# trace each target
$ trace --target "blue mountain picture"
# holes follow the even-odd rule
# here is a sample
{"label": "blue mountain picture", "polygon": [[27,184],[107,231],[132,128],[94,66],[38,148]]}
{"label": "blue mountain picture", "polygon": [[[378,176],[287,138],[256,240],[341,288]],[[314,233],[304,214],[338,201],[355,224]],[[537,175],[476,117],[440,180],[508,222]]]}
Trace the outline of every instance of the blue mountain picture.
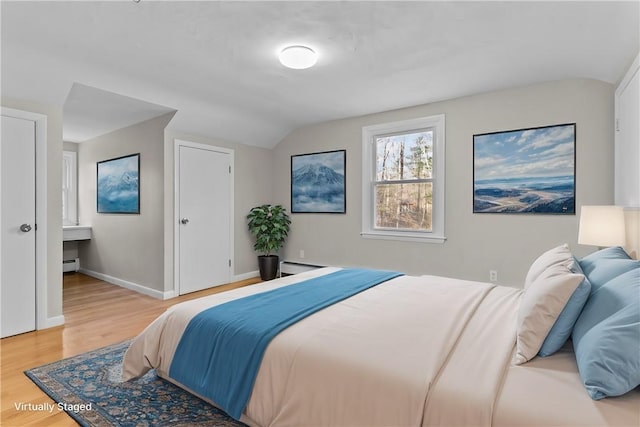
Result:
{"label": "blue mountain picture", "polygon": [[474,176],[473,213],[528,213],[575,214],[575,124],[559,125],[478,135],[474,135]]}
{"label": "blue mountain picture", "polygon": [[496,179],[476,180],[474,194],[474,212],[528,213],[546,213],[571,214],[575,213],[574,182],[573,174],[568,176],[548,177],[527,177],[519,179]]}
{"label": "blue mountain picture", "polygon": [[344,151],[321,153],[312,155],[296,156],[292,157],[292,212],[316,212],[345,213]]}
{"label": "blue mountain picture", "polygon": [[139,213],[139,155],[134,155],[98,163],[97,182],[97,211],[100,213]]}

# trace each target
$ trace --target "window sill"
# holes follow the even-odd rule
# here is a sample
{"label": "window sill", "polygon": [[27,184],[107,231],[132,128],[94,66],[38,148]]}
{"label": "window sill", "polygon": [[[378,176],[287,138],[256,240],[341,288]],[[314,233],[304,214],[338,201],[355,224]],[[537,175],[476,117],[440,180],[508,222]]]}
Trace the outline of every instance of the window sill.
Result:
{"label": "window sill", "polygon": [[446,237],[437,235],[430,234],[426,235],[419,233],[393,232],[387,232],[389,231],[381,232],[370,231],[366,232],[361,232],[361,237],[368,239],[393,240],[398,241],[406,241],[424,243],[434,243],[441,244],[446,241]]}

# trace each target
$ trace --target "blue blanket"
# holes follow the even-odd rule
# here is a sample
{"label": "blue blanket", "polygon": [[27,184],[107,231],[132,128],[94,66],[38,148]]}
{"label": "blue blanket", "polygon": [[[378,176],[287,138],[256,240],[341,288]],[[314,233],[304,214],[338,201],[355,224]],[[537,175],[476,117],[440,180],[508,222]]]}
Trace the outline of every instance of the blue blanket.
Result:
{"label": "blue blanket", "polygon": [[215,402],[232,417],[239,419],[249,399],[266,347],[277,334],[291,325],[324,308],[400,275],[396,272],[361,269],[345,269],[288,286],[228,302],[208,309],[196,315],[189,323],[177,347],[168,375],[193,391]]}

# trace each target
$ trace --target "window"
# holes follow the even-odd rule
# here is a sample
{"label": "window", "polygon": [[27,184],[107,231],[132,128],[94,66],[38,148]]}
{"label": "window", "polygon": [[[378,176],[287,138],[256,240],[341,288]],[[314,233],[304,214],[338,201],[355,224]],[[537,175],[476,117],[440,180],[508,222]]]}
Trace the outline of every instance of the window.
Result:
{"label": "window", "polygon": [[363,127],[363,200],[362,237],[442,243],[445,239],[444,232],[444,184],[445,118],[443,114],[424,118]]}
{"label": "window", "polygon": [[63,225],[77,225],[77,153],[69,151],[63,151],[62,176],[62,211]]}

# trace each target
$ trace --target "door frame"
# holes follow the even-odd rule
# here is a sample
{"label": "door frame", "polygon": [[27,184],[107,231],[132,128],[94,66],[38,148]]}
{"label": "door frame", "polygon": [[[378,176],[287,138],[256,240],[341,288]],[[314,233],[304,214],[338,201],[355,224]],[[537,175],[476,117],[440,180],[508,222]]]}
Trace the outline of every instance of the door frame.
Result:
{"label": "door frame", "polygon": [[[4,116],[33,121],[35,125],[35,178],[36,210],[35,214],[36,222],[36,235],[35,239],[36,245],[35,260],[36,300],[36,330],[44,329],[53,325],[47,315],[48,300],[47,296],[48,242],[47,236],[48,230],[47,205],[48,194],[47,187],[47,115],[10,108],[1,107],[1,115]],[[0,216],[2,210],[0,198]]]}
{"label": "door frame", "polygon": [[229,188],[230,192],[229,209],[229,216],[230,220],[229,229],[229,258],[231,262],[230,269],[230,280],[234,275],[235,268],[234,253],[234,175],[235,170],[234,157],[234,150],[211,145],[193,142],[179,139],[175,139],[174,144],[174,240],[173,244],[174,248],[174,289],[176,296],[181,295],[180,288],[180,229],[179,225],[180,217],[179,206],[180,194],[180,147],[185,147],[199,149],[226,154],[230,155],[230,167],[231,167]]}

